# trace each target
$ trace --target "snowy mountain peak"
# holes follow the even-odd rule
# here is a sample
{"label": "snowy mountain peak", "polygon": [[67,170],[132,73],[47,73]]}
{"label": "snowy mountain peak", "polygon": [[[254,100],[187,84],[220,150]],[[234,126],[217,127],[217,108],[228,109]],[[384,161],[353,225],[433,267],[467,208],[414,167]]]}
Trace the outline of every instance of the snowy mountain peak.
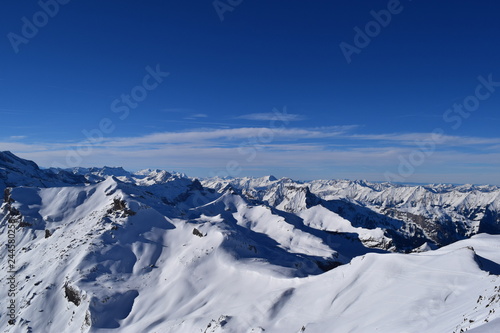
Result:
{"label": "snowy mountain peak", "polygon": [[129,176],[132,174],[121,167],[111,167],[105,166],[102,168],[92,168],[88,171],[98,173],[98,175],[103,176],[114,176],[118,177],[123,176]]}
{"label": "snowy mountain peak", "polygon": [[63,170],[41,170],[35,162],[20,158],[8,151],[0,152],[0,191],[3,191],[6,187],[25,186],[35,186],[40,187],[59,186],[81,184],[85,183],[85,178]]}
{"label": "snowy mountain peak", "polygon": [[[162,170],[145,170],[131,174],[121,168],[79,168],[72,170],[42,170],[35,164],[5,152],[0,155],[0,185],[6,187],[0,209],[0,243],[9,248],[11,230],[15,230],[15,251],[0,251],[0,280],[7,281],[14,273],[15,285],[0,288],[0,305],[5,310],[14,301],[13,319],[0,321],[0,330],[7,332],[126,332],[164,332],[169,333],[214,332],[331,332],[333,327],[338,332],[497,332],[500,324],[500,236],[476,233],[483,231],[500,233],[500,190],[494,187],[410,186],[341,180],[298,182],[288,178],[277,179],[273,177],[198,180]],[[15,258],[15,268],[11,267],[10,254]],[[15,291],[15,298],[9,295],[9,287]],[[6,312],[0,312],[0,318],[7,318]]]}
{"label": "snowy mountain peak", "polygon": [[0,151],[0,168],[4,168],[12,170],[39,170],[38,166],[35,162],[22,159],[15,155],[9,151]]}

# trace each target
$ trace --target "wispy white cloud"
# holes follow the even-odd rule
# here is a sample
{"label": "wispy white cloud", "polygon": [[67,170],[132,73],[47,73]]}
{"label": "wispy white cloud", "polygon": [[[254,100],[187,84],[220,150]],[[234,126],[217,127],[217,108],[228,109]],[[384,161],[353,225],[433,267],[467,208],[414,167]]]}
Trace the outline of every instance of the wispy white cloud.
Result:
{"label": "wispy white cloud", "polygon": [[154,144],[168,144],[189,143],[204,144],[208,145],[216,142],[220,144],[229,143],[236,141],[253,140],[254,142],[265,143],[276,140],[290,140],[294,141],[304,139],[316,139],[329,138],[342,135],[352,127],[348,126],[331,126],[333,127],[312,128],[308,129],[291,128],[248,127],[223,129],[202,129],[180,132],[170,132],[156,133],[140,137],[108,138],[102,141],[102,145],[111,146],[128,146]]}
{"label": "wispy white cloud", "polygon": [[27,111],[23,110],[12,109],[6,108],[0,108],[0,114],[18,115],[21,115],[27,113]]}
{"label": "wispy white cloud", "polygon": [[[35,144],[7,142],[0,142],[1,147],[14,146],[23,150],[55,150],[65,147],[71,147],[77,145],[90,145],[103,148],[117,148],[134,147],[138,149],[156,149],[162,145],[192,144],[200,147],[217,145],[231,147],[247,143],[264,147],[309,147],[313,146],[326,150],[335,147],[346,150],[350,147],[363,147],[370,150],[377,149],[407,149],[404,147],[412,147],[420,143],[433,141],[442,148],[458,146],[475,146],[480,145],[485,149],[494,150],[500,147],[500,138],[491,138],[450,136],[442,135],[437,137],[430,133],[382,134],[372,135],[349,134],[357,125],[338,126],[307,128],[284,128],[250,127],[212,129],[197,129],[189,131],[167,132],[159,132],[141,136],[127,137],[106,137],[96,143],[88,142],[62,142],[52,143],[48,142]],[[8,140],[22,140],[27,136],[11,136]],[[303,142],[308,140],[313,142]]]}
{"label": "wispy white cloud", "polygon": [[194,120],[202,118],[207,118],[208,116],[208,115],[201,113],[196,113],[198,114],[193,114],[186,117],[183,119],[190,120]]}
{"label": "wispy white cloud", "polygon": [[306,119],[306,117],[302,115],[297,114],[279,113],[254,113],[250,114],[247,114],[236,117],[237,119],[241,119],[259,121],[280,121],[284,122],[299,121]]}
{"label": "wispy white cloud", "polygon": [[483,145],[500,144],[500,138],[487,138],[464,136],[454,136],[442,134],[441,135],[433,133],[391,133],[387,134],[365,135],[356,134],[348,136],[353,139],[375,141],[399,142],[400,144],[409,145],[413,145],[425,142],[433,142],[437,144],[449,146]]}
{"label": "wispy white cloud", "polygon": [[36,144],[28,144],[9,141],[5,142],[0,142],[0,151],[24,152],[36,152],[50,150],[50,147],[57,145],[55,144],[48,144],[44,145]]}
{"label": "wispy white cloud", "polygon": [[163,112],[170,113],[185,113],[192,112],[192,110],[187,108],[165,108],[160,110]]}
{"label": "wispy white cloud", "polygon": [[[424,142],[430,138],[431,133],[415,133],[364,135],[350,133],[356,126],[336,126],[319,128],[284,128],[248,127],[221,129],[198,129],[189,131],[156,133],[136,137],[106,138],[94,145],[88,142],[70,143],[63,142],[30,144],[10,141],[0,143],[0,150],[10,150],[22,157],[32,159],[44,166],[67,163],[69,156],[79,151],[78,145],[83,146],[80,164],[84,166],[101,165],[121,165],[130,169],[137,169],[147,167],[158,167],[177,170],[203,169],[204,175],[226,169],[227,162],[236,161],[243,169],[241,175],[245,175],[245,170],[261,170],[264,174],[276,169],[289,168],[300,170],[343,170],[341,174],[328,176],[342,178],[344,174],[357,174],[357,178],[366,178],[366,174],[374,175],[379,174],[379,180],[383,180],[383,173],[397,170],[401,157],[406,158],[420,148],[415,142]],[[406,181],[421,181],[424,174],[432,175],[428,179],[437,179],[437,174],[447,176],[440,181],[500,183],[496,171],[500,166],[500,138],[463,137],[457,136],[443,136],[436,145],[437,149],[425,159],[413,176]],[[468,174],[469,178],[453,178],[453,174]],[[480,181],[488,176],[491,181]],[[319,174],[310,178],[325,177]],[[457,145],[468,149],[456,149]]]}

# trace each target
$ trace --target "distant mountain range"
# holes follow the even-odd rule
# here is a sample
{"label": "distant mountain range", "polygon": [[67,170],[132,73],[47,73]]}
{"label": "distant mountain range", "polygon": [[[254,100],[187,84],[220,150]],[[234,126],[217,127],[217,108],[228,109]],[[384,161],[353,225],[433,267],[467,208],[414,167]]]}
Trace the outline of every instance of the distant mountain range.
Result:
{"label": "distant mountain range", "polygon": [[[1,252],[0,329],[5,332],[360,332],[500,332],[500,190],[498,186],[442,185],[412,186],[344,180],[318,180],[302,182],[276,177],[220,179],[195,179],[179,173],[148,169],[133,173],[120,168],[44,169],[9,152],[0,152],[0,192],[3,196],[0,212],[0,243],[9,250],[9,229],[15,229],[15,266],[12,270],[9,251]],[[8,316],[11,299],[15,305],[15,319]],[[7,282],[14,275],[14,286]]]}

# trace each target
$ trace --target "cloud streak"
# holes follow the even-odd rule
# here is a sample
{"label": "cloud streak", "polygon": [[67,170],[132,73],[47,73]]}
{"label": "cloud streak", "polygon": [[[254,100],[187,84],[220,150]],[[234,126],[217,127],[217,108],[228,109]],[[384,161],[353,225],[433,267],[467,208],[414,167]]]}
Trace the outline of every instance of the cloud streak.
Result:
{"label": "cloud streak", "polygon": [[208,118],[208,115],[201,113],[196,113],[198,114],[193,114],[189,116],[184,118],[185,119],[190,120],[194,120],[202,118]]}
{"label": "cloud streak", "polygon": [[[311,178],[341,178],[354,175],[360,179],[372,174],[371,180],[384,180],[383,174],[388,171],[394,171],[401,156],[407,156],[418,146],[415,142],[424,142],[430,138],[431,133],[351,134],[357,126],[336,126],[316,128],[286,128],[246,127],[223,129],[201,129],[179,132],[163,132],[134,137],[106,138],[94,145],[89,142],[66,142],[28,144],[24,142],[0,142],[0,150],[10,150],[24,158],[32,159],[44,166],[52,166],[55,162],[63,163],[69,152],[79,145],[92,147],[90,153],[83,155],[82,166],[120,165],[130,169],[154,167],[184,171],[195,170],[194,176],[207,176],[225,168],[229,161],[237,162],[242,169],[242,175],[260,175],[279,172],[278,170],[299,170],[303,173],[310,169]],[[497,171],[500,167],[500,138],[442,136],[435,153],[426,160],[417,173],[406,181],[436,181],[438,173],[443,177],[441,181],[467,182],[500,184]]]}
{"label": "cloud streak", "polygon": [[198,145],[213,145],[214,143],[218,145],[237,144],[246,141],[266,136],[267,140],[278,141],[294,141],[308,139],[321,139],[337,137],[345,133],[352,127],[348,126],[335,126],[330,127],[304,129],[296,128],[282,128],[254,127],[247,127],[224,129],[201,129],[189,131],[177,132],[166,132],[150,134],[145,136],[139,137],[108,138],[104,139],[102,145],[112,147],[126,147],[142,145],[152,145],[169,144],[190,143]]}
{"label": "cloud streak", "polygon": [[278,113],[254,113],[250,114],[247,114],[236,117],[236,119],[240,119],[258,121],[273,121],[278,120],[286,122],[299,121],[306,119],[306,117],[298,114]]}

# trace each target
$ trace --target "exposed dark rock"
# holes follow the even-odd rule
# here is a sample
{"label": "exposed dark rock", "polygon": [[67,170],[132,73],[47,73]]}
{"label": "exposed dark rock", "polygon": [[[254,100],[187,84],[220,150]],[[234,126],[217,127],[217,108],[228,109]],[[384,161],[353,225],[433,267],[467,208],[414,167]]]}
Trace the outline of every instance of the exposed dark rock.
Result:
{"label": "exposed dark rock", "polygon": [[10,188],[5,188],[4,193],[4,202],[7,203],[11,203],[10,192],[11,192]]}
{"label": "exposed dark rock", "polygon": [[481,219],[478,232],[481,233],[500,234],[500,212],[496,211],[491,207],[487,207],[484,214],[484,217]]}
{"label": "exposed dark rock", "polygon": [[201,191],[203,190],[203,186],[202,185],[198,179],[194,179],[192,183],[191,185],[190,183],[189,189],[192,190],[197,190]]}
{"label": "exposed dark rock", "polygon": [[78,290],[66,283],[64,286],[65,296],[68,300],[70,302],[71,302],[77,306],[79,306],[81,302],[81,296]]}
{"label": "exposed dark rock", "polygon": [[112,214],[114,212],[122,212],[125,217],[128,216],[132,216],[136,215],[136,212],[132,211],[133,210],[128,209],[125,201],[117,198],[116,197],[113,201],[113,205],[107,212],[108,214]]}
{"label": "exposed dark rock", "polygon": [[204,235],[196,228],[194,228],[192,233],[194,234],[192,235],[195,235],[199,237],[204,237]]}

